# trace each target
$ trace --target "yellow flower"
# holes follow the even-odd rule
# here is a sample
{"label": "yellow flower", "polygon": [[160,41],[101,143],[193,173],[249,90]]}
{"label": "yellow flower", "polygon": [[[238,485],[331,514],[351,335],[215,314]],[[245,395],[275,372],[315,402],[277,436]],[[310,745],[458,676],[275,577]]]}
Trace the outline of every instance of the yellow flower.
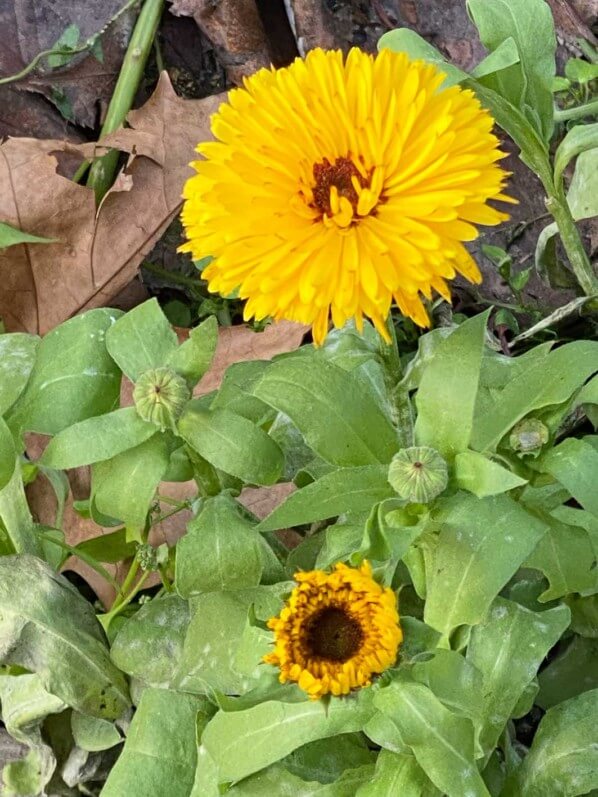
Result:
{"label": "yellow flower", "polygon": [[395,662],[402,638],[395,593],[374,581],[369,563],[365,562],[357,569],[338,563],[330,574],[318,570],[294,574],[298,584],[279,616],[268,621],[268,625],[274,632],[275,650],[264,657],[264,662],[280,667],[280,682],[294,681],[315,700],[329,693],[336,695],[348,694],[351,689],[368,686],[373,675],[381,673]]}
{"label": "yellow flower", "polygon": [[430,298],[433,289],[449,300],[447,281],[459,273],[479,283],[481,273],[461,242],[473,240],[479,234],[473,224],[495,225],[509,216],[485,204],[488,199],[512,201],[501,192],[507,175],[497,163],[504,156],[492,131],[493,120],[471,91],[455,86],[442,91],[443,74],[434,67],[386,49],[375,57],[353,48],[345,60],[341,52],[316,49],[284,70],[262,69],[245,81],[244,89],[234,89],[212,119],[212,132],[217,140],[196,147],[205,159],[192,163],[197,173],[185,184],[182,218],[188,240],[181,248],[197,259],[211,254],[214,259],[203,273],[211,291],[227,295],[238,289],[240,298],[247,299],[245,318],[283,318],[311,324],[317,345],[325,339],[330,317],[337,328],[353,317],[360,329],[365,315],[370,318],[383,336],[388,337],[385,324],[392,300],[421,327],[429,324],[421,295]]}

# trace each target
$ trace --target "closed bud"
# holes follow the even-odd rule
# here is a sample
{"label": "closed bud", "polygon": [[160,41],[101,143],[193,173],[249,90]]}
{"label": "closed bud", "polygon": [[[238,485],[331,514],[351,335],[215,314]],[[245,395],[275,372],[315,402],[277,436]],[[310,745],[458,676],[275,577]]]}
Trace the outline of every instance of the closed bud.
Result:
{"label": "closed bud", "polygon": [[537,451],[549,440],[549,431],[547,427],[543,422],[536,418],[525,418],[516,424],[511,431],[509,439],[510,446],[514,451],[524,453],[532,453]]}
{"label": "closed bud", "polygon": [[448,483],[448,469],[445,461],[436,450],[430,447],[420,446],[402,449],[393,458],[390,464],[388,474],[388,481],[400,497],[412,503],[428,503],[443,492],[446,488]]}
{"label": "closed bud", "polygon": [[184,407],[191,397],[190,391],[186,383],[185,379],[169,368],[161,367],[146,372],[141,375],[134,388],[133,397],[138,414],[145,420],[156,424],[161,430],[170,429],[174,430],[176,422]]}

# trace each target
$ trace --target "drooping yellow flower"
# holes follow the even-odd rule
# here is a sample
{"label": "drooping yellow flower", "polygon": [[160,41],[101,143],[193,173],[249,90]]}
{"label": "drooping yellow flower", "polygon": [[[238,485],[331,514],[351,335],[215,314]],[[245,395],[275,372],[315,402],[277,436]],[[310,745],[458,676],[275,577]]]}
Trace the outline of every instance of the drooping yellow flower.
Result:
{"label": "drooping yellow flower", "polygon": [[345,695],[353,689],[370,685],[373,675],[381,673],[395,662],[402,638],[395,593],[374,581],[369,563],[365,562],[358,568],[351,568],[339,562],[331,574],[319,570],[296,573],[295,578],[298,584],[279,616],[268,621],[268,625],[274,632],[275,650],[264,657],[264,662],[280,667],[280,682],[294,681],[315,700],[326,694]]}
{"label": "drooping yellow flower", "polygon": [[316,344],[325,338],[330,317],[337,328],[353,317],[360,329],[366,315],[386,338],[385,322],[393,298],[402,312],[423,327],[429,322],[421,297],[431,298],[432,289],[449,299],[447,281],[459,272],[472,281],[480,282],[480,272],[461,242],[477,238],[475,224],[494,225],[509,217],[486,204],[488,199],[510,201],[502,192],[507,174],[497,165],[503,155],[492,132],[493,120],[471,91],[455,86],[442,91],[443,74],[432,66],[386,49],[375,57],[353,48],[345,59],[341,52],[314,50],[285,69],[260,70],[233,91],[212,119],[212,132],[217,140],[196,147],[205,158],[192,164],[197,172],[185,185],[182,218],[188,240],[182,248],[196,259],[212,254],[214,259],[203,273],[211,291],[227,295],[238,289],[240,298],[246,299],[245,318],[283,318],[311,324]]}

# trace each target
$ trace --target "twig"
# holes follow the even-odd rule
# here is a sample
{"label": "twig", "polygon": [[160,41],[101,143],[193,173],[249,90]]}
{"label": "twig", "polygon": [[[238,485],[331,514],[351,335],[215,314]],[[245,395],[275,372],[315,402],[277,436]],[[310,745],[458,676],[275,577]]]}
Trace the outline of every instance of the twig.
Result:
{"label": "twig", "polygon": [[392,30],[396,28],[398,24],[396,20],[393,22],[382,5],[381,0],[372,0],[372,5],[374,10],[381,22],[388,30]]}

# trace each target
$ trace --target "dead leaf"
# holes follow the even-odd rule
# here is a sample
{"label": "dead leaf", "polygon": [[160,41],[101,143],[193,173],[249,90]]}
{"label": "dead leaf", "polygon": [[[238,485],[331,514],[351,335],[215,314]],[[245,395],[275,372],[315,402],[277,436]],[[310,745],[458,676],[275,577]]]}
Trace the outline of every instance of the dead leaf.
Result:
{"label": "dead leaf", "polygon": [[268,42],[255,0],[220,0],[216,4],[211,0],[173,0],[170,10],[175,16],[192,16],[202,31],[213,44],[227,72],[229,78],[233,83],[240,84],[243,77],[251,74],[260,68],[270,66],[271,58]]}
{"label": "dead leaf", "polygon": [[329,8],[319,0],[289,0],[293,15],[291,21],[300,54],[305,55],[309,50],[319,47],[326,49],[332,49],[338,46],[338,35],[335,20]]}
{"label": "dead leaf", "polygon": [[106,196],[96,216],[92,190],[57,175],[54,151],[77,151],[82,158],[94,153],[94,144],[75,147],[65,142],[24,139],[10,139],[0,146],[0,218],[15,227],[60,241],[45,248],[22,245],[0,251],[0,314],[10,332],[20,330],[43,334],[67,318],[83,310],[105,305],[131,281],[139,264],[180,210],[182,186],[191,172],[188,164],[198,141],[209,137],[209,117],[221,101],[221,97],[214,96],[199,100],[182,100],[174,92],[165,72],[147,104],[130,114],[131,129],[119,131],[106,138],[106,142],[133,153],[126,168],[126,174]]}

